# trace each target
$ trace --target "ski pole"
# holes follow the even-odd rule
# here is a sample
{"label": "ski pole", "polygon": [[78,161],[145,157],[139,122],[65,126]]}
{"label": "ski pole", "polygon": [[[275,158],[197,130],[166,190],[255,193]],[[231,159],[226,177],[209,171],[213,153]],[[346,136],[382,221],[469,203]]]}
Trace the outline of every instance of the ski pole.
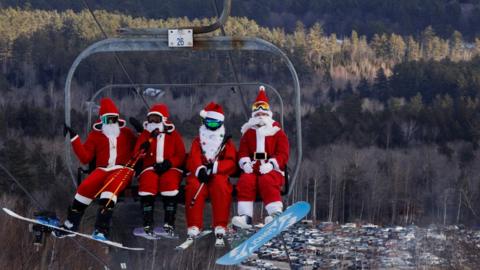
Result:
{"label": "ski pole", "polygon": [[193,198],[190,204],[190,208],[194,206],[196,200],[200,193],[202,189],[205,184],[206,183],[201,183],[201,184]]}
{"label": "ski pole", "polygon": [[[133,168],[144,153],[146,150],[142,148],[129,160],[125,166],[125,168],[129,167]],[[120,169],[114,174],[102,188],[98,191],[94,197],[95,198],[99,196],[119,175],[123,170],[124,169]],[[157,128],[156,130],[152,131],[152,133],[148,141],[150,144],[153,140],[155,136],[156,137],[159,132]]]}

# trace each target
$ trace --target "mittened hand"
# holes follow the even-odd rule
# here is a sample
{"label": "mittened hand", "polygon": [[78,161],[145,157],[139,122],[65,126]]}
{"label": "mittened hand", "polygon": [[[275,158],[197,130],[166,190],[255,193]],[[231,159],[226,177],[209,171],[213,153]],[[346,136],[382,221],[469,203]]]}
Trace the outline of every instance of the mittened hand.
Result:
{"label": "mittened hand", "polygon": [[207,183],[209,180],[209,176],[207,172],[207,169],[205,168],[201,168],[198,173],[198,177],[197,177],[201,183]]}
{"label": "mittened hand", "polygon": [[64,136],[68,135],[66,134],[68,133],[70,137],[71,138],[75,137],[77,134],[72,128],[65,123],[64,124]]}
{"label": "mittened hand", "polygon": [[146,141],[142,143],[140,147],[140,149],[144,150],[142,151],[146,151],[148,150],[150,146],[150,142],[148,141]]}
{"label": "mittened hand", "polygon": [[159,175],[161,175],[171,168],[172,166],[171,162],[168,160],[164,160],[164,161],[160,163],[156,163],[154,166],[154,168],[155,172]]}
{"label": "mittened hand", "polygon": [[266,174],[272,171],[273,169],[273,164],[269,162],[266,162],[268,163],[261,164],[259,170],[261,174]]}
{"label": "mittened hand", "polygon": [[246,162],[243,164],[243,168],[242,168],[245,173],[253,173],[253,163],[251,162]]}

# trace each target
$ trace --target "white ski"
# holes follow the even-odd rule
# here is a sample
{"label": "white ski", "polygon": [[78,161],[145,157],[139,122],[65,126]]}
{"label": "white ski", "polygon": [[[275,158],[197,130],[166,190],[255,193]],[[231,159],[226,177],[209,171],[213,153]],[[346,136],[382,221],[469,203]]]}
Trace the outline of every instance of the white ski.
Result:
{"label": "white ski", "polygon": [[71,233],[73,233],[76,235],[96,241],[102,243],[115,247],[124,249],[128,250],[139,251],[144,250],[144,248],[137,248],[127,247],[120,243],[107,240],[107,241],[96,239],[90,235],[72,231],[55,226],[49,224],[43,223],[37,220],[24,217],[6,208],[2,208],[4,212],[11,216],[12,217],[25,221],[37,224],[48,227],[54,229],[63,231]]}
{"label": "white ski", "polygon": [[181,244],[174,249],[180,251],[185,250],[191,246],[195,241],[200,239],[209,234],[213,231],[210,230],[204,230],[206,231],[202,231],[196,238],[190,238],[190,237],[185,241]]}

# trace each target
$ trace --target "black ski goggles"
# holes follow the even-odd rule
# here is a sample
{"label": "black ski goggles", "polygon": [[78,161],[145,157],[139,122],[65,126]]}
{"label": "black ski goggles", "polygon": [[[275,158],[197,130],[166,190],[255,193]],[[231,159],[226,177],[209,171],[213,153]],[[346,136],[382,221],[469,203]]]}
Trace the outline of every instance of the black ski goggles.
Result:
{"label": "black ski goggles", "polygon": [[163,122],[163,118],[160,115],[152,114],[148,116],[147,117],[147,122],[150,123],[161,123]]}
{"label": "black ski goggles", "polygon": [[213,130],[217,129],[223,125],[223,121],[218,120],[216,119],[210,118],[206,118],[204,119],[203,120],[203,124],[208,128]]}
{"label": "black ski goggles", "polygon": [[119,117],[120,116],[114,115],[105,115],[101,117],[101,120],[102,124],[111,124],[118,123]]}

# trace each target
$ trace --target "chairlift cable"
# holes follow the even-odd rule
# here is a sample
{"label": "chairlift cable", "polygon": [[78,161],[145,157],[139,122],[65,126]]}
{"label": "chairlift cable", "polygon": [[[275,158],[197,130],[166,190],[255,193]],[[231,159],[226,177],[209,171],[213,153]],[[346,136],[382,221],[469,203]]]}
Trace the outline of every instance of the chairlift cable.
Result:
{"label": "chairlift cable", "polygon": [[[82,1],[84,5],[88,10],[95,22],[99,29],[102,33],[104,37],[108,39],[109,38],[107,34],[92,10],[89,5],[88,6],[87,0],[82,0]],[[117,62],[121,68],[123,72],[131,84],[135,84],[133,81],[121,59],[117,52],[114,52],[114,56]],[[134,92],[139,96],[140,96],[146,107],[147,108],[149,108],[149,105],[144,97],[140,93],[137,88],[134,88]]]}
{"label": "chairlift cable", "polygon": [[[238,74],[233,62],[232,53],[229,51],[227,51],[227,57],[230,69],[232,70],[234,78],[234,80],[237,84],[239,81]],[[240,86],[235,87],[237,88],[239,94],[243,109],[243,114],[246,120],[247,119],[249,118],[248,108],[245,102],[243,92]],[[219,16],[219,12],[216,0],[212,0],[212,5],[215,11],[215,13],[217,17]],[[226,32],[223,24],[222,26],[221,24],[220,29],[221,31],[223,36],[226,36]],[[234,87],[232,87],[232,91],[236,92]]]}
{"label": "chairlift cable", "polygon": [[[42,210],[46,210],[46,209],[43,204],[38,201],[14,176],[10,173],[10,171],[1,164],[0,163],[0,168],[8,175],[10,179],[12,179],[15,184],[28,196],[31,201],[35,204]],[[107,269],[112,269],[109,265],[100,258],[85,247],[75,239],[70,237],[67,238],[73,241],[84,251]]]}

